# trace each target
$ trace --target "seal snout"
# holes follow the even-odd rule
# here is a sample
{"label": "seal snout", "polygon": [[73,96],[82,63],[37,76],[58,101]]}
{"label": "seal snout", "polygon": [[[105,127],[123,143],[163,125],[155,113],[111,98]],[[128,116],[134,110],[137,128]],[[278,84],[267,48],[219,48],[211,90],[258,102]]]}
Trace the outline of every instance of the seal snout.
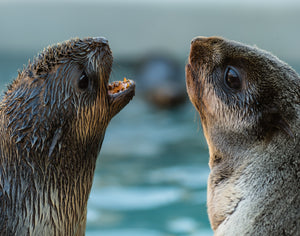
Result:
{"label": "seal snout", "polygon": [[93,72],[100,73],[100,77],[102,85],[106,87],[106,96],[109,102],[110,110],[110,117],[112,117],[118,113],[122,108],[126,106],[133,97],[135,93],[135,85],[134,81],[125,79],[125,77],[123,81],[116,81],[109,84],[109,79],[112,68],[113,57],[107,39],[103,37],[94,37],[87,39],[89,46],[91,49],[87,56],[87,60],[88,70]]}
{"label": "seal snout", "polygon": [[196,36],[198,37],[194,37],[191,41],[191,45],[198,44],[206,44],[211,46],[220,42],[224,40],[223,38],[215,36],[210,37],[200,36]]}
{"label": "seal snout", "polygon": [[93,37],[93,39],[92,37],[93,41],[101,44],[105,44],[108,45],[108,40],[104,37]]}
{"label": "seal snout", "polygon": [[220,59],[220,53],[219,53],[221,46],[224,41],[224,39],[220,37],[215,37],[217,36],[209,37],[199,36],[192,39],[190,48],[189,61],[188,63],[194,68],[198,70],[202,65],[209,65],[213,63],[217,63]]}
{"label": "seal snout", "polygon": [[207,40],[208,37],[200,36],[196,36],[198,37],[194,37],[191,41],[191,45],[195,44],[194,43],[203,41]]}

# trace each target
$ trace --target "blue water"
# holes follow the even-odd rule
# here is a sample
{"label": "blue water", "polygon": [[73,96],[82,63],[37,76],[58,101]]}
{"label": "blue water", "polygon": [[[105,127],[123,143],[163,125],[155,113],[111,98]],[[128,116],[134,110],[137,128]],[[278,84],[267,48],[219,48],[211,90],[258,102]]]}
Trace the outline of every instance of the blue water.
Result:
{"label": "blue water", "polygon": [[[208,150],[201,129],[198,117],[193,107],[188,102],[171,110],[160,110],[149,104],[137,95],[128,106],[119,113],[111,122],[107,130],[104,142],[97,163],[93,186],[88,204],[87,225],[87,236],[103,235],[108,236],[156,236],[179,235],[212,235],[209,224],[206,211],[206,183],[209,172],[208,165]],[[0,54],[0,87],[3,92],[7,83],[17,76],[17,69],[21,69],[27,62],[26,54],[22,57],[8,57]],[[113,80],[118,80],[126,76],[135,80],[135,74],[130,70],[120,66],[114,69]]]}
{"label": "blue water", "polygon": [[194,122],[195,114],[194,109],[188,104],[171,111],[159,111],[152,108],[141,100],[135,99],[112,121],[107,131],[98,162],[92,191],[89,202],[88,221],[88,235],[213,235],[210,230],[206,212],[206,183],[209,170],[207,165],[208,157],[206,145],[201,132],[197,131],[199,123]]}

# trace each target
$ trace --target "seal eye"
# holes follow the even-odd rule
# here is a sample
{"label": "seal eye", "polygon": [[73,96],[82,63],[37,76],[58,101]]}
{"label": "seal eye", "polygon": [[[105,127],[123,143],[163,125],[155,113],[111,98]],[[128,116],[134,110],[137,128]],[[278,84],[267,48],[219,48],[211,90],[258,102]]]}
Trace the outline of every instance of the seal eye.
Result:
{"label": "seal eye", "polygon": [[82,90],[84,90],[88,88],[89,84],[89,80],[85,72],[83,70],[83,72],[81,76],[78,81],[78,87]]}
{"label": "seal eye", "polygon": [[240,75],[236,69],[230,66],[229,65],[226,69],[224,77],[225,83],[229,88],[236,90],[240,90],[242,86],[241,78]]}

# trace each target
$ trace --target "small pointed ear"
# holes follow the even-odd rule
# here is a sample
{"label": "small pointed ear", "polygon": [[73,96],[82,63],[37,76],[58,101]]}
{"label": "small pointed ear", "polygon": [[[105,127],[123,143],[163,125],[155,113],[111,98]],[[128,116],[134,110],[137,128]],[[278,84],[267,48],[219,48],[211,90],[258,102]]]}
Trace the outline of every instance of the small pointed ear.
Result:
{"label": "small pointed ear", "polygon": [[290,127],[289,123],[287,121],[281,113],[279,109],[275,107],[273,107],[268,109],[264,112],[263,119],[263,125],[264,125],[263,129],[265,134],[264,136],[270,138],[277,132],[280,131],[284,132],[289,137],[294,139],[295,137],[294,133],[293,132]]}

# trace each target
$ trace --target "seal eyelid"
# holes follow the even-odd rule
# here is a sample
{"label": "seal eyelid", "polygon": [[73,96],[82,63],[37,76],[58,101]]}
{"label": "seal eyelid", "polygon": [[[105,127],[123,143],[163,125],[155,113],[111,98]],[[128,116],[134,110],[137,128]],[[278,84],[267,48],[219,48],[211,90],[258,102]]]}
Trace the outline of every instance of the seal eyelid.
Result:
{"label": "seal eyelid", "polygon": [[242,86],[242,79],[240,75],[240,74],[237,69],[231,66],[227,66],[227,67],[224,74],[224,81],[227,86],[231,89],[236,90],[240,90]]}
{"label": "seal eyelid", "polygon": [[89,79],[85,72],[84,70],[82,74],[78,80],[78,88],[82,90],[86,90],[89,86]]}

